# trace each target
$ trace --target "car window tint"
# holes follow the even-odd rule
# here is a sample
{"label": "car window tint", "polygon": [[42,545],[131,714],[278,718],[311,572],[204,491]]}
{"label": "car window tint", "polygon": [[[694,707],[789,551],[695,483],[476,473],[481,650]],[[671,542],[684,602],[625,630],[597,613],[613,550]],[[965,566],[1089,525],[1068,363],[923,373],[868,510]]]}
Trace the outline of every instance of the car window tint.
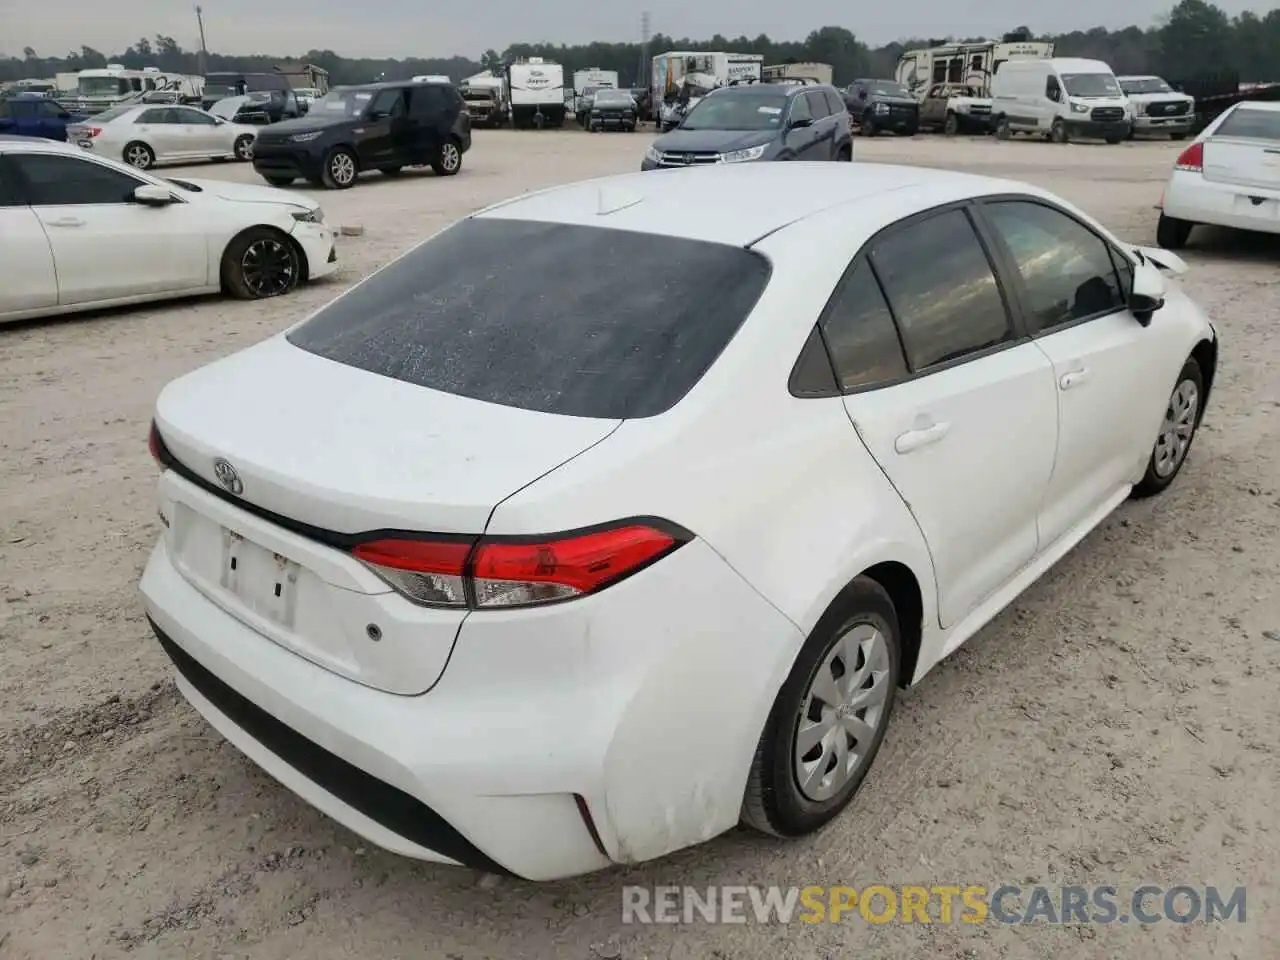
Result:
{"label": "car window tint", "polygon": [[47,117],[60,118],[63,112],[63,108],[55,102],[45,101],[40,104],[40,113]]}
{"label": "car window tint", "polygon": [[844,112],[847,108],[842,98],[833,91],[823,91],[829,106],[830,114],[835,115]]}
{"label": "car window tint", "polygon": [[0,119],[5,119],[11,117],[12,114],[9,101],[0,99]]}
{"label": "car window tint", "polygon": [[11,108],[15,117],[34,117],[38,115],[37,103],[33,101],[16,100],[12,102]]}
{"label": "car window tint", "polygon": [[180,123],[194,125],[215,125],[214,118],[200,111],[194,110],[187,108],[171,108]]}
{"label": "car window tint", "polygon": [[788,121],[793,123],[802,119],[813,119],[812,112],[810,111],[807,99],[804,95],[800,95],[791,98],[792,102]]}
{"label": "car window tint", "polygon": [[868,262],[862,258],[842,283],[824,314],[821,324],[834,367],[842,388],[848,390],[897,379],[909,373],[891,312]]}
{"label": "car window tint", "polygon": [[831,112],[825,98],[820,92],[802,94],[804,98],[807,102],[810,110],[815,119],[821,119],[830,116]]}
{"label": "car window tint", "polygon": [[1043,204],[1021,201],[1002,201],[985,205],[984,210],[989,221],[1011,254],[1021,277],[1026,301],[1026,320],[1032,334],[1077,320],[1122,309],[1125,303],[1106,242],[1072,218]]}
{"label": "car window tint", "polygon": [[409,92],[409,107],[410,115],[417,117],[429,117],[441,111],[446,105],[442,89],[438,87],[424,85],[412,88]]}
{"label": "car window tint", "polygon": [[369,113],[381,113],[389,115],[397,115],[403,113],[402,91],[398,89],[380,90],[374,97],[369,108]]}
{"label": "car window tint", "polygon": [[21,193],[11,171],[7,168],[4,155],[0,155],[0,208],[8,206],[26,206],[25,200],[21,198]]}
{"label": "car window tint", "polygon": [[29,203],[35,206],[94,204],[117,204],[129,202],[133,192],[143,182],[101,164],[68,156],[37,154],[12,154],[8,160],[26,184]]}
{"label": "car window tint", "polygon": [[142,111],[135,119],[135,123],[147,125],[169,123],[170,114],[167,109],[159,108]]}
{"label": "car window tint", "polygon": [[1216,137],[1234,137],[1275,141],[1280,141],[1280,111],[1254,108],[1240,106],[1226,116],[1226,117],[1212,135]]}
{"label": "car window tint", "polygon": [[953,360],[998,344],[1012,337],[1011,322],[989,261],[964,210],[952,210],[898,228],[874,243],[872,259],[900,329],[914,371]]}
{"label": "car window tint", "polygon": [[[555,414],[603,418],[649,417],[670,408],[702,377],[749,314],[769,279],[768,260],[740,247],[666,236],[657,244],[652,235],[599,227],[480,217],[462,221],[340,297],[287,336],[294,345],[325,358],[416,385],[489,402]],[[653,282],[619,288],[623,277],[654,277]]]}

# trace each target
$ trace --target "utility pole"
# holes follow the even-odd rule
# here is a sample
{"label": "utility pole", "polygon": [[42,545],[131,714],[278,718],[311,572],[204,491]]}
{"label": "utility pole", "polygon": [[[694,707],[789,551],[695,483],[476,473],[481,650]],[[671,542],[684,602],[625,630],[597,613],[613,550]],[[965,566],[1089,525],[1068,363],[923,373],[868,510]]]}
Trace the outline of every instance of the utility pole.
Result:
{"label": "utility pole", "polygon": [[195,9],[199,29],[200,47],[198,61],[198,72],[203,78],[207,73],[207,49],[202,16],[202,7],[196,4]]}
{"label": "utility pole", "polygon": [[640,59],[637,72],[636,83],[637,87],[647,87],[649,83],[649,69],[650,65],[649,50],[651,35],[651,21],[650,14],[648,10],[641,12],[641,38]]}

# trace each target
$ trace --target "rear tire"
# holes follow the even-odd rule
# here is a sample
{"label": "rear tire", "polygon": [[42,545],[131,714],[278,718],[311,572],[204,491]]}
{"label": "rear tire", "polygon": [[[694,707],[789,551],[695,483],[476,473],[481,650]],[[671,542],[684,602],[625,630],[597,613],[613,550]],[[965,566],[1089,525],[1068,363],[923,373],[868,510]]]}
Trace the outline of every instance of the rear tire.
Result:
{"label": "rear tire", "polygon": [[1117,136],[1113,136],[1105,138],[1105,142],[1110,145],[1116,145],[1121,142],[1122,138]]}
{"label": "rear tire", "polygon": [[280,176],[264,176],[265,181],[270,185],[276,187],[286,187],[292,184],[295,179],[294,177]]}
{"label": "rear tire", "polygon": [[148,170],[155,166],[155,153],[147,144],[137,141],[127,143],[123,151],[123,159],[129,165],[142,170]]}
{"label": "rear tire", "polygon": [[1153,447],[1144,476],[1133,489],[1132,496],[1139,499],[1159,494],[1169,487],[1182,469],[1197,433],[1204,404],[1204,385],[1203,372],[1195,359],[1188,359],[1181,370],[1170,397],[1160,432]]}
{"label": "rear tire", "polygon": [[450,138],[442,145],[439,155],[430,165],[437,176],[454,176],[460,171],[462,164],[462,154],[461,147],[455,139]]}
{"label": "rear tire", "polygon": [[859,132],[861,136],[870,137],[875,137],[878,132],[875,126],[874,120],[870,114],[865,114],[859,126]]}
{"label": "rear tire", "polygon": [[1170,140],[1175,142],[1184,140],[1188,134],[1182,133],[1174,133],[1170,135]]}
{"label": "rear tire", "polygon": [[[760,831],[780,837],[797,837],[813,832],[837,816],[853,798],[869,770],[881,744],[891,715],[900,669],[900,631],[895,609],[887,592],[873,580],[859,576],[819,621],[799,654],[776,699],[757,746],[744,797],[740,819]],[[865,677],[850,683],[852,674]]]}
{"label": "rear tire", "polygon": [[301,279],[302,261],[299,251],[285,234],[270,227],[252,227],[239,234],[231,240],[223,254],[220,271],[223,289],[237,299],[255,300],[279,296],[292,291]]}
{"label": "rear tire", "polygon": [[836,156],[836,160],[839,162],[848,162],[852,161],[852,148],[849,146],[844,146],[839,149]]}
{"label": "rear tire", "polygon": [[1173,250],[1181,249],[1186,245],[1194,223],[1166,216],[1162,213],[1158,219],[1156,235],[1157,245],[1164,249]]}
{"label": "rear tire", "polygon": [[233,146],[234,155],[237,160],[243,162],[252,161],[254,136],[244,135],[236,139]]}

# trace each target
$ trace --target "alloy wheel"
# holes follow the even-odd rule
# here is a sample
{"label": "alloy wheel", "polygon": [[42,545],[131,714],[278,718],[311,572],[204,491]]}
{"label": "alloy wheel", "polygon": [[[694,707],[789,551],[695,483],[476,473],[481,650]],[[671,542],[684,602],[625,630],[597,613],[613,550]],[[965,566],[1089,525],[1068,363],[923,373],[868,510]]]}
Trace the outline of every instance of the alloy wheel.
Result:
{"label": "alloy wheel", "polygon": [[1183,379],[1176,386],[1171,396],[1154,452],[1153,467],[1156,474],[1162,478],[1171,476],[1177,469],[1187,454],[1195,429],[1199,410],[1199,388],[1191,379]]}
{"label": "alloy wheel", "polygon": [[837,794],[857,775],[888,716],[887,703],[892,665],[887,640],[877,627],[864,623],[851,626],[831,647],[814,676],[805,695],[794,740],[794,774],[801,794],[812,802],[824,802]]}
{"label": "alloy wheel", "polygon": [[335,182],[342,185],[350,184],[355,179],[356,171],[353,158],[348,153],[339,153],[334,155],[330,162],[330,175]]}
{"label": "alloy wheel", "polygon": [[245,285],[257,297],[263,298],[275,296],[288,292],[296,283],[297,265],[295,256],[284,241],[270,238],[255,239],[246,249],[241,259],[241,268]]}
{"label": "alloy wheel", "polygon": [[458,168],[461,158],[460,152],[457,146],[453,142],[448,142],[442,147],[440,163],[442,168],[447,172],[453,172]]}

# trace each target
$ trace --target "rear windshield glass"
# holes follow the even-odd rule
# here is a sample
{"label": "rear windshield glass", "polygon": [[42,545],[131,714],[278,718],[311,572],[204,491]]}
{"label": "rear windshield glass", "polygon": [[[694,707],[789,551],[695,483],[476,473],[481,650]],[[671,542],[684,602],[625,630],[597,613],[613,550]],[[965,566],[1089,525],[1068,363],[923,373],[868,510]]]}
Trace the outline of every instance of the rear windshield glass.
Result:
{"label": "rear windshield glass", "polygon": [[1226,117],[1216,131],[1214,135],[1280,141],[1280,110],[1251,109],[1246,107],[1239,107]]}
{"label": "rear windshield glass", "polygon": [[587,226],[481,218],[463,221],[370,278],[287,335],[292,344],[321,357],[420,386],[480,400],[547,413],[596,418],[652,417],[672,407],[701,378],[746,318],[767,283],[770,269],[764,257],[740,247]]}

